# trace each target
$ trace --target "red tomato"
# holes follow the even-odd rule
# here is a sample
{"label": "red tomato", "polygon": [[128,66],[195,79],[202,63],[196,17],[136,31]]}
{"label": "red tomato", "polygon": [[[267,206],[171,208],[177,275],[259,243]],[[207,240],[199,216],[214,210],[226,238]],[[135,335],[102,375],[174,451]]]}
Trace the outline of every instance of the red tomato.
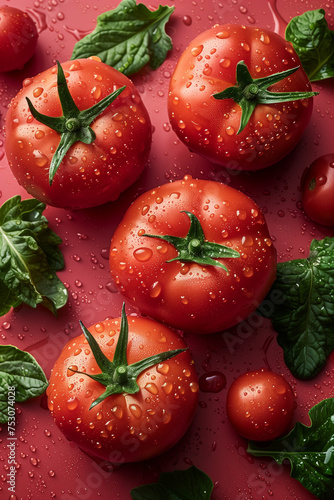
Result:
{"label": "red tomato", "polygon": [[7,72],[16,69],[21,69],[27,61],[31,58],[35,51],[38,39],[38,32],[35,24],[28,14],[19,9],[10,6],[2,5],[0,8],[0,72]]}
{"label": "red tomato", "polygon": [[[236,84],[236,72],[237,64],[243,61],[246,65],[252,78],[257,79],[300,66],[300,62],[291,44],[273,32],[253,27],[228,24],[214,27],[196,37],[181,55],[170,82],[168,105],[171,124],[178,136],[190,149],[202,155],[213,162],[233,169],[244,170],[257,170],[273,164],[283,158],[295,147],[310,119],[312,108],[312,98],[281,103],[257,104],[248,123],[241,132],[237,134],[241,121],[241,106],[230,98],[218,99],[213,96]],[[296,72],[269,87],[271,93],[301,91],[311,91],[311,86],[304,70],[300,67]],[[247,102],[255,105],[253,93]]]}
{"label": "red tomato", "polygon": [[306,214],[317,223],[326,226],[334,226],[334,154],[329,154],[317,158],[305,171],[302,177],[302,203]]}
{"label": "red tomato", "polygon": [[[88,377],[101,374],[101,370],[83,333],[67,343],[53,368],[48,389],[48,405],[55,421],[67,438],[75,443],[87,453],[115,463],[132,462],[151,458],[167,450],[177,443],[190,425],[197,407],[198,399],[198,379],[189,351],[185,351],[172,358],[143,370],[137,378],[139,393],[129,393],[125,391],[107,396],[103,401],[91,407],[92,403],[101,396],[106,388],[99,382]],[[129,317],[129,342],[126,350],[129,366],[149,356],[173,349],[183,349],[187,347],[181,337],[167,327],[149,319],[137,317]],[[88,329],[109,361],[115,359],[115,349],[120,330],[120,319],[102,321]]]}
{"label": "red tomato", "polygon": [[263,369],[244,373],[233,382],[227,394],[226,409],[227,415],[232,425],[238,433],[247,439],[258,441],[263,441],[275,439],[281,435],[288,431],[293,414],[296,406],[294,394],[290,385],[281,375],[272,372],[266,369]]}
{"label": "red tomato", "polygon": [[51,186],[49,180],[49,170],[51,161],[60,141],[60,133],[41,123],[30,113],[26,98],[28,97],[39,113],[59,118],[62,114],[57,86],[57,68],[51,68],[33,78],[26,79],[23,84],[23,88],[13,100],[8,111],[6,119],[6,152],[10,166],[18,182],[34,197],[48,204],[69,209],[96,206],[115,199],[139,177],[147,161],[151,143],[151,125],[149,116],[136,88],[126,76],[95,58],[70,61],[62,64],[70,93],[75,104],[80,111],[89,109],[118,88],[125,87],[121,94],[91,123],[91,128],[96,137],[90,145],[79,141],[74,143],[68,150],[55,175]]}
{"label": "red tomato", "polygon": [[[263,300],[276,276],[276,252],[272,243],[264,217],[256,203],[239,191],[220,183],[204,180],[193,180],[189,175],[182,180],[166,184],[143,194],[130,206],[112,239],[110,253],[110,267],[113,280],[121,292],[144,314],[182,330],[209,333],[228,328],[246,318]],[[174,245],[153,235],[169,235],[183,239],[187,236],[191,226],[189,212],[196,216],[202,227],[206,248],[214,243],[224,246],[223,255],[227,249],[227,255],[215,260],[218,265],[204,264],[194,256],[188,261],[184,258],[178,258],[178,253]],[[226,269],[218,266],[225,265]]]}

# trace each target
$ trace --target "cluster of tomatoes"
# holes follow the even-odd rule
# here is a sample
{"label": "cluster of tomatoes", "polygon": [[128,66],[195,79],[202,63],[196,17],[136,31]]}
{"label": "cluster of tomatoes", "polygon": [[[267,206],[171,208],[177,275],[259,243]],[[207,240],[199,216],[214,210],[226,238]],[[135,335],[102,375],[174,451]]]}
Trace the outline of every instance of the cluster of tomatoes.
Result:
{"label": "cluster of tomatoes", "polygon": [[[172,328],[205,334],[221,331],[245,319],[263,300],[275,279],[276,255],[263,214],[255,202],[240,192],[222,183],[187,178],[161,186],[141,195],[129,208],[111,241],[110,266],[113,279],[120,292],[150,319],[132,317],[99,322],[66,345],[52,372],[48,394],[50,410],[64,434],[88,452],[113,462],[137,461],[157,455],[175,444],[187,429],[196,411],[199,387],[195,367],[184,341]],[[10,167],[18,181],[31,195],[48,204],[69,209],[95,206],[115,199],[139,177],[148,159],[152,139],[150,118],[134,84],[121,73],[93,57],[65,62],[25,81],[22,89],[11,103],[6,119],[6,153]],[[192,150],[225,167],[255,171],[277,162],[294,148],[310,119],[313,95],[310,84],[291,45],[273,32],[251,27],[226,25],[212,28],[195,39],[181,57],[171,78],[168,104],[171,124],[181,140]],[[294,408],[294,396],[290,387],[281,376],[261,370],[245,374],[231,386],[227,401],[227,412],[233,425],[245,437],[258,440],[275,438],[288,428]],[[311,167],[305,178],[304,207],[314,219],[323,224],[332,224],[334,209],[324,209],[321,203],[334,202],[328,193],[325,197],[327,182],[333,174],[333,157],[327,157]],[[317,210],[311,199],[319,199]]]}

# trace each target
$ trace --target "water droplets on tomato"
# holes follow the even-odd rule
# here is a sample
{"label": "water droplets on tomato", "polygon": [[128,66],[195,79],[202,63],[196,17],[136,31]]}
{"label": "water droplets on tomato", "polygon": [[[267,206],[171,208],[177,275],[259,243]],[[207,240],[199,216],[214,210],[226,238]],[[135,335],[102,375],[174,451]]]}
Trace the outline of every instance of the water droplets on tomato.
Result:
{"label": "water droplets on tomato", "polygon": [[141,248],[137,248],[133,253],[134,257],[140,262],[147,262],[152,257],[153,253],[151,249],[150,248],[142,247]]}
{"label": "water droplets on tomato", "polygon": [[199,45],[197,46],[192,48],[190,52],[191,52],[191,54],[195,57],[199,56],[203,50],[203,45]]}

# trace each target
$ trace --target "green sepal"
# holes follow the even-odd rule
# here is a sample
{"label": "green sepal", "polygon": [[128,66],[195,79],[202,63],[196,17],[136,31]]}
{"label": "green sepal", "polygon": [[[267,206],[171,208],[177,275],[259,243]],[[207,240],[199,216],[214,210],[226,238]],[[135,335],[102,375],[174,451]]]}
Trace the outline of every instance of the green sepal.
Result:
{"label": "green sepal", "polygon": [[34,118],[45,125],[59,133],[61,137],[60,141],[51,161],[49,171],[49,183],[52,184],[55,175],[69,148],[77,142],[82,142],[85,144],[92,144],[96,137],[95,132],[91,129],[90,125],[118,96],[125,88],[124,86],[116,90],[88,109],[80,111],[76,105],[69,91],[65,75],[60,63],[57,60],[57,83],[58,93],[63,115],[59,117],[52,117],[41,113],[35,109],[30,99],[26,97],[29,109]]}
{"label": "green sepal", "polygon": [[178,255],[174,258],[167,261],[169,263],[174,261],[191,262],[206,266],[215,266],[220,267],[228,273],[229,272],[227,267],[216,259],[227,258],[239,258],[241,254],[237,251],[224,245],[206,241],[202,227],[199,220],[193,213],[187,211],[183,211],[180,213],[184,213],[190,218],[190,227],[186,238],[169,235],[160,235],[144,234],[141,236],[146,236],[152,238],[157,238],[168,242],[172,244],[178,252]]}
{"label": "green sepal", "polygon": [[146,369],[163,362],[187,350],[187,348],[167,351],[148,357],[129,365],[127,359],[128,333],[128,323],[125,311],[125,304],[123,304],[119,337],[116,347],[113,360],[110,360],[102,351],[95,338],[84,325],[80,320],[81,329],[91,349],[96,362],[101,370],[101,373],[93,375],[68,368],[75,373],[87,376],[105,386],[106,390],[91,404],[90,409],[98,404],[111,395],[124,393],[131,394],[135,394],[141,390],[136,380],[140,373]]}
{"label": "green sepal", "polygon": [[225,89],[218,93],[212,95],[216,100],[232,99],[239,104],[242,110],[240,125],[237,134],[238,134],[246,127],[255,108],[259,104],[273,104],[293,101],[310,98],[318,94],[318,92],[272,92],[268,90],[268,87],[280,81],[289,76],[299,69],[299,66],[261,78],[253,79],[244,61],[238,61],[236,68],[236,85]]}

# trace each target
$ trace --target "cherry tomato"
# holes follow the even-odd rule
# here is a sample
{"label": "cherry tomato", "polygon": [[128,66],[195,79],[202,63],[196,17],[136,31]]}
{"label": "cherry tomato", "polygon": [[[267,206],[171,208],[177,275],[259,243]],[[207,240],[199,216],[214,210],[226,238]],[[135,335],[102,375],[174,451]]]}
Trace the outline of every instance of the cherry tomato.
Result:
{"label": "cherry tomato", "polygon": [[188,175],[182,180],[165,184],[143,194],[130,206],[111,240],[110,267],[113,280],[120,291],[144,314],[182,330],[204,333],[212,333],[231,327],[247,317],[263,300],[275,279],[276,271],[276,252],[271,240],[264,217],[256,203],[239,191],[221,183],[205,180],[195,180]]}
{"label": "cherry tomato", "polygon": [[[179,59],[170,82],[168,106],[171,125],[178,136],[190,149],[202,155],[213,162],[232,169],[245,170],[257,170],[273,164],[288,154],[296,145],[309,122],[312,110],[312,100],[311,85],[291,44],[275,33],[261,28],[231,24],[214,27],[202,33],[191,42]],[[306,92],[303,99],[297,101],[297,94],[291,94],[289,102],[275,102],[272,97],[280,98],[279,92]],[[281,80],[272,81],[273,75],[299,67],[292,74],[282,73]],[[255,80],[269,78],[265,89],[260,87],[264,84]]]}
{"label": "cherry tomato", "polygon": [[227,415],[232,425],[239,434],[249,440],[262,441],[275,439],[281,435],[288,431],[296,405],[295,401],[295,397],[291,387],[284,377],[265,369],[260,369],[242,374],[231,385],[227,395],[226,408]]}
{"label": "cherry tomato", "polygon": [[320,224],[326,226],[334,226],[334,154],[327,154],[316,159],[305,171],[302,177],[302,202],[305,212],[311,219]]}
{"label": "cherry tomato", "polygon": [[34,22],[28,14],[19,9],[3,4],[0,8],[0,72],[7,72],[16,69],[21,69],[27,61],[31,58],[35,51],[38,39],[38,34],[36,26]]}
{"label": "cherry tomato", "polygon": [[[130,316],[126,320],[129,328],[128,343],[124,341],[124,317],[100,322],[94,325],[77,337],[70,340],[63,350],[52,371],[48,391],[48,405],[55,421],[67,438],[75,443],[87,453],[115,463],[132,462],[151,458],[169,449],[179,441],[188,428],[194,416],[198,401],[198,379],[191,356],[182,338],[169,328],[150,319]],[[154,357],[148,364],[147,357]],[[122,341],[118,342],[122,335]]]}
{"label": "cherry tomato", "polygon": [[[35,77],[24,80],[22,89],[13,100],[9,108],[6,119],[6,152],[10,167],[19,183],[34,197],[47,204],[70,209],[96,206],[115,199],[140,176],[147,161],[151,143],[151,123],[146,109],[135,86],[128,78],[113,68],[103,63],[97,58],[68,61],[57,67],[50,68]],[[84,127],[82,123],[91,110],[114,92],[121,92],[94,120]],[[57,123],[55,128],[64,128],[63,134],[52,128],[54,121],[61,121],[62,111],[60,97],[65,101],[66,117],[65,124]],[[61,159],[62,144],[69,149]],[[58,158],[58,163],[52,168],[54,158]],[[66,93],[66,81],[70,95]],[[28,104],[26,98],[30,99],[32,107]],[[56,85],[63,78],[62,85]],[[37,117],[33,116],[32,106]],[[51,126],[45,125],[51,120]],[[71,132],[74,138],[72,142]]]}

